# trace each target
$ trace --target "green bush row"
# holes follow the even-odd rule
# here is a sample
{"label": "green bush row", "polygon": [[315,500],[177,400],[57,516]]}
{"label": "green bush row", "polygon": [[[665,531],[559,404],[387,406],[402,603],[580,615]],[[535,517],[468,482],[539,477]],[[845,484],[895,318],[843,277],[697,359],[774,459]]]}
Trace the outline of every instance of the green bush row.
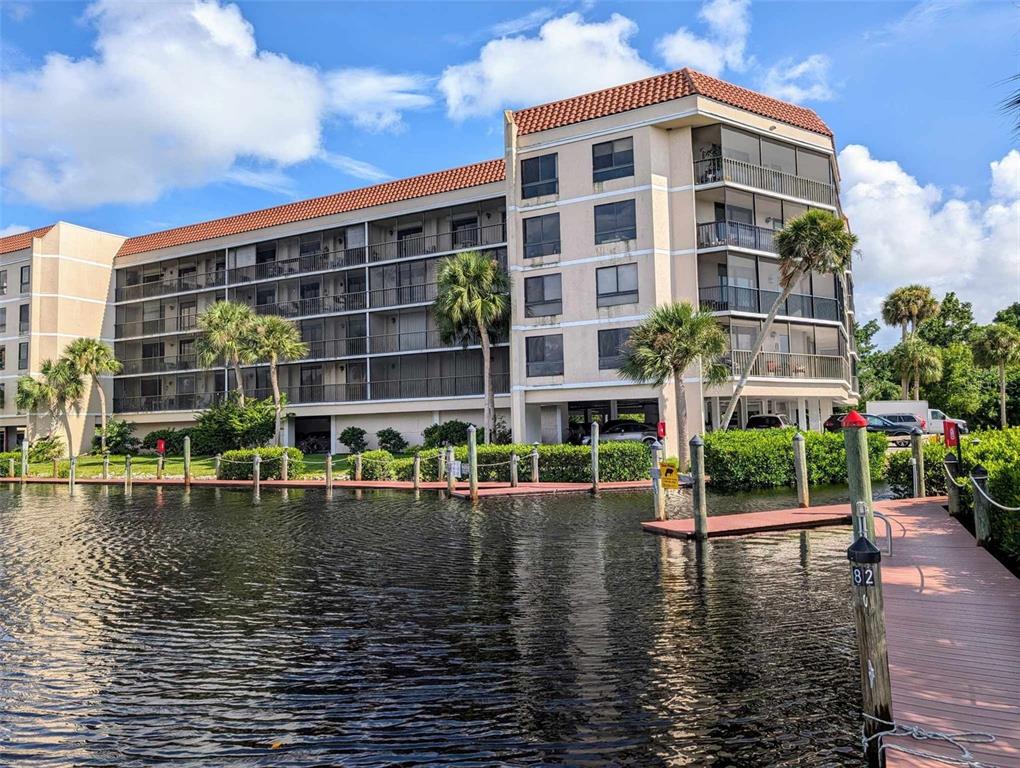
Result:
{"label": "green bush row", "polygon": [[305,471],[304,455],[298,448],[262,447],[260,448],[231,450],[223,452],[220,473],[221,479],[236,480],[253,480],[253,461],[256,454],[261,457],[260,470],[260,479],[281,479],[282,463],[280,459],[285,449],[288,454],[288,473],[290,478],[297,478]]}
{"label": "green bush row", "polygon": [[[710,432],[705,438],[705,465],[712,489],[726,492],[790,486],[795,484],[792,440],[796,433],[796,429],[768,429],[764,430],[739,430]],[[847,482],[845,445],[843,433],[819,433],[809,432],[804,434],[809,477],[811,485],[841,483]],[[878,481],[883,477],[887,440],[882,434],[870,433],[867,437],[872,481]]]}
{"label": "green bush row", "polygon": [[197,414],[195,426],[181,429],[165,428],[152,431],[146,435],[141,444],[143,448],[154,450],[158,439],[166,440],[166,455],[183,455],[185,436],[191,437],[191,452],[193,456],[210,456],[232,450],[255,447],[269,442],[273,437],[275,429],[275,412],[272,400],[248,400],[243,409],[234,399],[230,399]]}

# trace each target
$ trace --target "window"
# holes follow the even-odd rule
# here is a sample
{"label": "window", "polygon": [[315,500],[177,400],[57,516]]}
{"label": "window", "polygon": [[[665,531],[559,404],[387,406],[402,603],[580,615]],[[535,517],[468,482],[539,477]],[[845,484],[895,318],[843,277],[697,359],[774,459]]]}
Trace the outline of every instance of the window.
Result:
{"label": "window", "polygon": [[22,304],[19,308],[19,335],[27,334],[29,330],[30,314],[30,304]]}
{"label": "window", "polygon": [[524,219],[523,224],[524,246],[524,257],[532,258],[558,254],[560,250],[560,236],[559,213]]}
{"label": "window", "polygon": [[636,239],[635,206],[634,200],[628,200],[595,206],[595,244],[600,244]]}
{"label": "window", "polygon": [[28,364],[29,346],[27,342],[21,342],[18,346],[18,370],[28,370]]}
{"label": "window", "polygon": [[0,270],[0,295],[6,295],[7,291],[7,270]]}
{"label": "window", "polygon": [[276,261],[277,249],[277,245],[275,241],[270,242],[261,243],[256,246],[256,264],[262,264]]}
{"label": "window", "polygon": [[322,242],[322,233],[311,233],[309,234],[301,235],[299,241],[299,257],[306,257],[318,254],[323,251]]}
{"label": "window", "polygon": [[4,370],[6,367],[6,346],[0,346],[0,370]]}
{"label": "window", "polygon": [[0,333],[6,333],[6,315],[7,311],[6,308],[0,308]]}
{"label": "window", "polygon": [[522,186],[522,198],[524,199],[558,193],[557,154],[554,153],[533,158],[522,160],[521,166]]}
{"label": "window", "polygon": [[259,307],[276,304],[276,290],[275,286],[266,286],[264,287],[259,287],[256,292],[256,306]]}
{"label": "window", "polygon": [[478,230],[478,220],[476,216],[462,218],[451,220],[452,240],[453,249],[472,247],[479,245]]}
{"label": "window", "polygon": [[524,282],[525,298],[525,317],[536,317],[560,314],[562,310],[561,274],[557,274],[526,278]]}
{"label": "window", "polygon": [[5,406],[5,384],[0,383],[0,409],[3,409]]}
{"label": "window", "polygon": [[600,370],[619,368],[624,358],[624,347],[632,331],[631,327],[598,331],[598,354]]}
{"label": "window", "polygon": [[21,266],[20,277],[20,289],[22,293],[30,292],[31,284],[31,269],[30,265]]}
{"label": "window", "polygon": [[563,337],[561,333],[556,335],[534,336],[526,338],[526,364],[528,376],[541,376],[562,375],[564,370],[563,361]]}
{"label": "window", "polygon": [[597,306],[602,307],[633,303],[638,302],[638,268],[636,263],[596,269],[597,299]]}
{"label": "window", "polygon": [[625,138],[593,145],[593,181],[598,182],[634,175],[633,154],[633,141],[631,137]]}

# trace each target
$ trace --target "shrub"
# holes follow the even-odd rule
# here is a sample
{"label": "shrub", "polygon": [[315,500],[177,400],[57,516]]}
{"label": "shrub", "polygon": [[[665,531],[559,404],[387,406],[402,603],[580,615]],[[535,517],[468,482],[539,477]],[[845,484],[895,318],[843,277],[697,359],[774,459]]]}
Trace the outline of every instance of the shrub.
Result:
{"label": "shrub", "polygon": [[[0,452],[0,477],[16,477],[21,475],[21,451],[8,451],[6,452]],[[12,458],[14,461],[14,474],[9,473],[10,461]]]}
{"label": "shrub", "polygon": [[64,448],[62,440],[58,436],[50,435],[49,436],[41,437],[32,442],[29,449],[29,463],[36,463],[47,462],[60,457],[64,455]]}
{"label": "shrub", "polygon": [[[930,496],[940,496],[948,493],[943,463],[948,451],[941,442],[926,442],[923,447],[925,462],[925,480],[926,494]],[[886,470],[886,480],[895,497],[904,498],[913,495],[913,475],[911,465],[912,451],[897,451],[889,454]]]}
{"label": "shrub", "polygon": [[[751,490],[787,486],[795,484],[792,441],[796,429],[769,429],[765,430],[733,430],[712,432],[705,436],[705,464],[713,489],[724,491]],[[805,433],[805,445],[810,483],[815,484],[845,483],[847,479],[844,437],[841,432],[827,433]],[[883,477],[887,440],[882,434],[868,433],[868,443],[871,477],[874,482]]]}
{"label": "shrub", "polygon": [[392,428],[386,428],[378,431],[376,434],[380,448],[393,453],[398,453],[404,451],[408,446],[408,442],[404,438],[400,432]]}
{"label": "shrub", "polygon": [[294,447],[261,447],[261,448],[228,450],[222,453],[221,474],[222,479],[241,480],[251,480],[253,476],[253,460],[256,453],[261,457],[260,472],[260,479],[280,479],[282,466],[280,459],[285,449],[288,455],[288,471],[291,478],[301,475],[305,469],[303,452]]}
{"label": "shrub", "polygon": [[167,455],[182,455],[184,437],[190,433],[190,429],[160,428],[149,433],[141,440],[141,447],[150,450],[155,450],[159,439],[165,440],[165,447]]}
{"label": "shrub", "polygon": [[391,467],[393,462],[393,456],[389,451],[383,450],[373,450],[362,453],[362,480],[388,480],[392,479]]}
{"label": "shrub", "polygon": [[449,421],[432,425],[423,430],[424,448],[431,448],[442,446],[448,443],[455,445],[466,445],[468,438],[468,431],[469,423],[457,420]]}
{"label": "shrub", "polygon": [[[235,399],[231,399],[215,405],[197,415],[195,426],[183,431],[190,435],[193,455],[207,456],[232,450],[262,446],[273,440],[275,430],[275,409],[272,399],[248,400],[243,408]],[[183,451],[183,435],[181,451]]]}
{"label": "shrub", "polygon": [[[123,420],[110,419],[107,423],[105,434],[107,451],[113,454],[132,454],[136,452],[141,442],[138,438],[133,436],[134,424]],[[103,432],[102,428],[97,428],[93,437],[92,444],[92,452],[101,452],[101,439]]]}
{"label": "shrub", "polygon": [[367,448],[366,431],[359,427],[351,426],[344,429],[341,433],[338,439],[340,443],[347,446],[351,453],[361,453]]}
{"label": "shrub", "polygon": [[[390,471],[392,479],[406,481],[413,481],[413,457],[393,459],[390,465]],[[422,474],[424,481],[424,471]]]}
{"label": "shrub", "polygon": [[329,436],[311,435],[301,440],[298,447],[305,454],[324,454],[329,452],[330,449]]}

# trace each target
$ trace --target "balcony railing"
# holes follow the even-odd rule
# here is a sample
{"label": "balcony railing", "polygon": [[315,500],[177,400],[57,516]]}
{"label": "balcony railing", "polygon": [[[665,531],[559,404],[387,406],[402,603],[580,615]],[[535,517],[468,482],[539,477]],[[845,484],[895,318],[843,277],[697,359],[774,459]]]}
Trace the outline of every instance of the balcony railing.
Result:
{"label": "balcony railing", "polygon": [[280,261],[273,261],[233,268],[229,271],[231,284],[286,277],[303,273],[342,269],[362,265],[366,262],[366,247],[358,247],[338,251],[317,253]]}
{"label": "balcony railing", "polygon": [[443,342],[441,334],[438,330],[423,330],[390,334],[375,334],[370,337],[369,349],[373,353],[387,353],[430,349],[448,346],[453,346]]}
{"label": "balcony railing", "polygon": [[113,405],[115,413],[157,412],[162,411],[194,411],[206,409],[222,401],[225,393],[219,392],[211,393],[198,393],[167,395],[115,397]]}
{"label": "balcony railing", "polygon": [[341,312],[363,310],[367,307],[367,297],[365,291],[358,291],[349,293],[321,296],[264,304],[255,304],[254,309],[257,314],[291,317],[337,313]]}
{"label": "balcony railing", "polygon": [[[366,382],[288,386],[281,387],[281,393],[286,396],[287,402],[295,405],[304,404],[401,399],[422,399],[479,395],[483,394],[483,376],[476,375],[419,379],[408,379]],[[493,377],[494,391],[498,393],[509,392],[509,374],[498,374]],[[251,397],[261,398],[272,397],[272,389],[267,388],[253,390],[248,393]]]}
{"label": "balcony railing", "polygon": [[728,246],[752,249],[761,251],[776,252],[774,241],[775,230],[732,221],[717,221],[697,224],[697,240],[699,248],[708,248]]}
{"label": "balcony railing", "polygon": [[[792,353],[761,352],[755,361],[750,376],[758,377],[804,378],[849,381],[849,364],[845,357]],[[750,351],[740,350],[733,350],[728,354],[731,370],[734,375],[741,374],[750,356]]]}
{"label": "balcony railing", "polygon": [[[781,293],[750,288],[730,286],[713,286],[700,289],[699,294],[701,306],[711,312],[734,311],[761,314],[768,314]],[[796,294],[791,294],[781,308],[778,314],[790,317],[799,317],[840,322],[839,304],[836,299],[824,297]]]}
{"label": "balcony railing", "polygon": [[706,184],[726,181],[753,188],[833,206],[837,203],[834,185],[801,177],[781,171],[725,157],[716,157],[694,162],[696,184]]}
{"label": "balcony railing", "polygon": [[366,355],[368,347],[366,337],[348,337],[313,341],[308,342],[309,352],[305,359],[322,359]]}
{"label": "balcony railing", "polygon": [[117,288],[115,293],[116,301],[125,301],[155,297],[170,294],[216,287],[224,285],[226,281],[226,270],[216,270],[211,272],[189,274],[173,278],[167,278],[154,281],[124,286]]}
{"label": "balcony railing", "polygon": [[197,327],[198,314],[187,314],[176,317],[168,317],[145,320],[128,321],[115,324],[115,335],[118,339],[131,337],[157,334],[182,332],[192,330]]}
{"label": "balcony railing", "polygon": [[397,240],[374,243],[368,246],[369,261],[374,262],[417,257],[448,251],[470,248],[494,246],[506,241],[505,227],[502,222],[496,224],[431,235],[418,235]]}
{"label": "balcony railing", "polygon": [[411,304],[415,304],[433,301],[437,295],[437,283],[426,283],[376,289],[370,290],[370,306],[373,308]]}
{"label": "balcony railing", "polygon": [[121,360],[122,366],[121,374],[133,374],[146,373],[169,372],[195,369],[197,365],[197,355],[179,355],[175,357],[146,357]]}

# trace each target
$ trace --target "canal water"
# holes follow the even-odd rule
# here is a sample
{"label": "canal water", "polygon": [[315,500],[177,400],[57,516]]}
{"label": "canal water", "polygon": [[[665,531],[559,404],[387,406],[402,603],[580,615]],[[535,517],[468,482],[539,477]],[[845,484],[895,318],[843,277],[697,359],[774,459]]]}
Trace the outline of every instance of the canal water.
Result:
{"label": "canal water", "polygon": [[[382,492],[337,493],[331,501],[318,491],[265,491],[257,506],[245,492],[137,487],[127,498],[120,488],[81,488],[72,499],[63,487],[0,488],[0,763],[63,766],[561,765],[682,766],[862,766],[858,744],[860,702],[846,563],[847,529],[826,529],[712,541],[701,547],[640,532],[651,505],[647,493],[486,500],[474,511],[465,501]],[[789,493],[715,499],[715,511],[790,505]]]}

